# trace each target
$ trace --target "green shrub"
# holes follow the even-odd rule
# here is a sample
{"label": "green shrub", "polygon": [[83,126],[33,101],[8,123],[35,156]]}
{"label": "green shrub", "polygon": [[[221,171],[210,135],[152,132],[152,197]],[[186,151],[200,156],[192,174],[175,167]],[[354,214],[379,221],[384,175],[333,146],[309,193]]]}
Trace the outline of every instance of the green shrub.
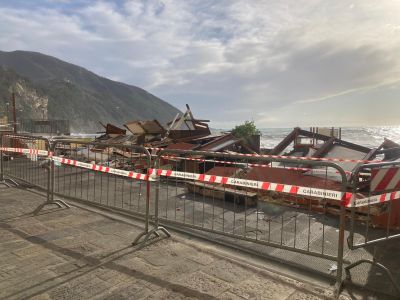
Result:
{"label": "green shrub", "polygon": [[238,125],[231,131],[232,135],[238,138],[247,138],[253,135],[261,135],[261,133],[259,129],[255,126],[254,121],[245,121],[244,124]]}

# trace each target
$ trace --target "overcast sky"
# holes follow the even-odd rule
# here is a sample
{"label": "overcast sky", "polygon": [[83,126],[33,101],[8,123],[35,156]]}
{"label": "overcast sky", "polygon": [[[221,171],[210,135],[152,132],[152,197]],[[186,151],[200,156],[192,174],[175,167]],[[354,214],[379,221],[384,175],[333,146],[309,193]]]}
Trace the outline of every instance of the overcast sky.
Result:
{"label": "overcast sky", "polygon": [[188,103],[198,118],[211,118],[213,127],[226,128],[245,120],[254,120],[259,127],[321,126],[400,125],[400,0],[363,0],[357,1],[295,0],[291,1],[243,0],[212,1],[204,0],[179,0],[107,1],[64,0],[6,1],[0,0],[0,51],[21,50],[38,51],[84,67],[100,75],[141,87],[181,109]]}

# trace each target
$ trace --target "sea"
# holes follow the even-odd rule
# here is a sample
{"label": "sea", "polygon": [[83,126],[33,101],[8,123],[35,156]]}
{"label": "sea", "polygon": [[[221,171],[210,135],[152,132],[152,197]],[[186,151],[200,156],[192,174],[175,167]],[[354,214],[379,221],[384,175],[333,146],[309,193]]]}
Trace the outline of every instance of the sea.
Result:
{"label": "sea", "polygon": [[[371,148],[378,147],[383,142],[385,137],[395,142],[400,144],[400,126],[383,126],[379,127],[342,127],[341,134],[342,132],[342,140],[348,141],[354,143]],[[266,129],[261,129],[261,148],[273,148],[294,129],[292,128],[270,128]],[[94,134],[72,133],[71,136],[90,137],[95,137],[99,135]],[[212,134],[219,134],[228,131],[221,129],[213,129]],[[311,128],[302,128],[308,130]]]}
{"label": "sea", "polygon": [[[388,126],[386,127],[342,127],[341,134],[342,132],[342,140],[354,143],[371,148],[377,147],[383,142],[385,137],[395,142],[400,144],[400,126]],[[260,130],[262,134],[261,139],[261,148],[273,148],[285,137],[294,129],[292,128],[270,128],[268,129],[262,129]],[[309,128],[302,128],[306,130],[309,130]]]}

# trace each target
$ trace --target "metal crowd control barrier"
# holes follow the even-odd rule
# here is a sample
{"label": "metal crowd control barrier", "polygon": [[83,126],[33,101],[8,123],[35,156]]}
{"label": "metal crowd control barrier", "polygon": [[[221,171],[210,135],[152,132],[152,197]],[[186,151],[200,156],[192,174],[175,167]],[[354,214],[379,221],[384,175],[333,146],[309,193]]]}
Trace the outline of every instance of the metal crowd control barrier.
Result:
{"label": "metal crowd control barrier", "polygon": [[[400,287],[390,270],[376,260],[376,247],[392,240],[400,238],[400,161],[393,161],[395,162],[375,163],[362,165],[355,171],[352,179],[353,195],[351,202],[348,204],[351,208],[351,215],[350,230],[348,240],[348,247],[353,250],[370,246],[374,247],[372,260],[368,259],[361,259],[351,264],[345,268],[347,278],[351,281],[351,275],[350,270],[364,263],[366,263],[376,266],[385,272],[400,296]],[[364,226],[356,221],[356,212],[365,214],[365,220]],[[382,230],[372,230],[371,227],[381,226]],[[357,231],[361,232],[362,237],[357,237]]]}
{"label": "metal crowd control barrier", "polygon": [[1,146],[0,153],[0,184],[4,185],[7,187],[17,186],[18,184],[14,179],[10,178],[5,175],[5,161],[11,160],[14,158],[14,154],[15,152],[13,147],[16,146],[11,144],[9,140],[11,135],[6,134],[2,134],[1,136],[0,134],[0,148]]}
{"label": "metal crowd control barrier", "polygon": [[7,186],[18,185],[14,179],[20,180],[41,188],[46,190],[46,202],[39,206],[34,213],[38,212],[46,205],[56,205],[60,207],[70,207],[65,202],[54,198],[51,191],[52,179],[52,162],[48,159],[50,151],[50,141],[46,138],[26,135],[8,134],[3,134],[1,137],[1,178],[1,182]]}
{"label": "metal crowd control barrier", "polygon": [[[1,137],[1,167],[3,180],[7,180],[17,186],[17,182],[13,179],[18,179],[44,188],[48,188],[48,178],[49,172],[47,172],[45,163],[42,159],[47,157],[47,153],[49,146],[49,141],[43,138],[23,135],[7,134],[3,134]],[[41,154],[35,153],[41,151]],[[42,151],[46,152],[44,156]]]}
{"label": "metal crowd control barrier", "polygon": [[[155,167],[151,172],[159,177],[155,203],[155,222],[157,227],[159,222],[193,229],[233,238],[238,241],[245,241],[312,256],[337,261],[336,292],[340,292],[342,281],[345,223],[345,211],[344,200],[347,196],[347,177],[342,168],[332,162],[298,160],[294,159],[236,155],[211,152],[196,151],[162,150],[157,155]],[[340,216],[339,220],[325,218],[328,210]]]}
{"label": "metal crowd control barrier", "polygon": [[[361,165],[353,174],[349,184],[345,170],[332,162],[280,157],[247,156],[201,151],[161,150],[153,161],[149,152],[144,147],[90,142],[68,139],[50,141],[46,138],[11,134],[3,134],[1,138],[0,159],[0,183],[9,186],[16,183],[13,179],[22,180],[47,190],[47,201],[38,207],[36,211],[49,204],[69,206],[61,200],[53,198],[55,194],[118,210],[145,218],[144,230],[132,243],[146,242],[152,235],[158,237],[160,232],[171,235],[160,223],[189,228],[221,237],[233,238],[238,246],[245,242],[291,253],[305,254],[310,257],[327,259],[336,262],[336,292],[340,292],[343,280],[344,250],[346,209],[350,210],[351,219],[348,246],[350,250],[374,246],[400,237],[400,202],[396,200],[400,198],[400,162],[380,163]],[[375,259],[371,260],[362,259],[347,266],[344,270],[349,278],[351,269],[365,262],[379,267],[385,271],[396,289],[400,292],[399,286],[389,270]],[[355,218],[361,206],[366,217],[363,241],[356,234],[360,224]],[[385,230],[379,235],[370,229],[372,223],[381,225]],[[150,216],[154,216],[154,227],[150,228]],[[331,219],[328,214],[340,216]],[[375,211],[383,212],[384,218],[380,215]]]}
{"label": "metal crowd control barrier", "polygon": [[150,198],[153,178],[146,173],[151,166],[151,154],[142,146],[86,142],[64,139],[53,142],[53,166],[54,186],[51,191],[56,194],[102,206],[108,207],[145,218],[145,230],[134,240],[133,244],[144,243],[153,235],[157,237],[160,230],[170,237],[169,233],[162,225],[150,229]]}

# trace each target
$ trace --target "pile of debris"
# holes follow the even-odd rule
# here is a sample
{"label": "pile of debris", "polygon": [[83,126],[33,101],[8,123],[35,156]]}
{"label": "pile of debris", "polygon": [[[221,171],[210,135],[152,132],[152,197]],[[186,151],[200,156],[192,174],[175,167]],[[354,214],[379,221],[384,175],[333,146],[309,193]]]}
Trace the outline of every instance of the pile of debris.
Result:
{"label": "pile of debris", "polygon": [[143,146],[151,149],[158,148],[181,150],[209,151],[218,152],[226,151],[257,154],[260,150],[259,141],[258,137],[258,143],[249,143],[243,139],[235,137],[229,133],[221,134],[212,134],[208,125],[209,120],[203,120],[195,119],[189,106],[187,104],[187,111],[182,115],[178,113],[174,119],[168,123],[166,128],[156,120],[151,120],[143,121],[137,120],[128,122],[123,125],[127,129],[123,129],[111,124],[102,125],[105,129],[102,135],[95,140],[105,144],[138,145]]}
{"label": "pile of debris", "polygon": [[[270,156],[285,156],[290,158],[333,159],[346,173],[349,182],[356,169],[366,161],[377,159],[384,162],[400,160],[400,145],[386,139],[376,149],[341,140],[341,129],[333,128],[311,128],[307,130],[295,127],[274,149],[260,149],[260,136],[254,136],[246,139],[234,137],[231,133],[212,134],[206,120],[196,119],[188,105],[185,113],[179,114],[165,126],[156,120],[142,121],[138,120],[127,122],[124,129],[111,124],[103,125],[106,131],[95,141],[99,144],[90,150],[95,153],[90,159],[100,158],[102,153],[112,153],[113,162],[123,169],[134,168],[139,171],[149,167],[146,159],[133,153],[128,146],[134,145],[145,146],[154,156],[161,149],[188,151],[193,150],[198,152],[185,157],[176,153],[170,156],[163,156],[157,168],[200,174],[231,177],[250,180],[342,191],[342,176],[332,168],[311,166],[307,160],[295,163],[284,163],[266,159],[256,162],[243,154],[262,154]],[[191,192],[218,199],[230,200],[247,205],[255,204],[257,200],[298,207],[303,206],[314,211],[335,214],[339,214],[341,202],[335,200],[323,199],[310,196],[296,197],[292,195],[213,183],[203,183],[186,180],[185,184]],[[395,202],[395,214],[388,216],[386,203],[371,211],[368,207],[359,207],[357,213],[360,219],[372,218],[373,224],[385,226],[389,222],[395,227],[400,227],[400,204]],[[369,194],[371,174],[363,173],[356,192]],[[217,159],[215,153],[239,154]]]}

